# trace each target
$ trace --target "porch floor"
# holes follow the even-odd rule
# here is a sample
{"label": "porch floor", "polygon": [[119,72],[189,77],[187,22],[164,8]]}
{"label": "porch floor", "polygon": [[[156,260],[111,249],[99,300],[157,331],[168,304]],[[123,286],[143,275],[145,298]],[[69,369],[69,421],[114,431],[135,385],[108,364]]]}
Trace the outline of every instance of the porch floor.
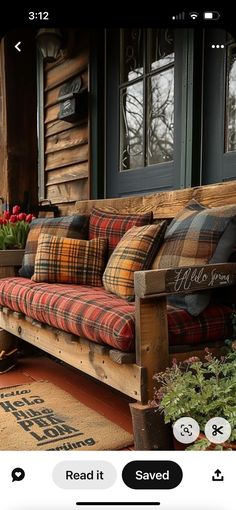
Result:
{"label": "porch floor", "polygon": [[[31,382],[44,380],[49,381],[71,394],[75,398],[84,404],[93,409],[132,434],[132,424],[129,406],[130,399],[116,391],[80,372],[76,369],[50,358],[45,355],[31,355],[19,359],[15,368],[3,374],[0,374],[0,388],[18,385]],[[130,447],[127,449],[134,449]]]}

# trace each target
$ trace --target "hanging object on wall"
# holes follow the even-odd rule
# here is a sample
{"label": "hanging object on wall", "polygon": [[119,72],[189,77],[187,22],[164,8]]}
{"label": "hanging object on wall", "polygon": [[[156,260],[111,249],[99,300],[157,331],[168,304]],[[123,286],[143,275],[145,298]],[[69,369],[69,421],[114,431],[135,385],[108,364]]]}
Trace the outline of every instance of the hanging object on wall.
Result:
{"label": "hanging object on wall", "polygon": [[81,91],[82,85],[82,77],[78,76],[62,85],[60,89],[58,100],[60,103],[59,119],[69,122],[75,122],[84,117],[86,113],[87,109],[87,90]]}
{"label": "hanging object on wall", "polygon": [[36,35],[37,46],[39,49],[43,59],[47,62],[54,62],[60,55],[62,44],[62,34],[60,30],[55,28],[45,28],[39,30]]}

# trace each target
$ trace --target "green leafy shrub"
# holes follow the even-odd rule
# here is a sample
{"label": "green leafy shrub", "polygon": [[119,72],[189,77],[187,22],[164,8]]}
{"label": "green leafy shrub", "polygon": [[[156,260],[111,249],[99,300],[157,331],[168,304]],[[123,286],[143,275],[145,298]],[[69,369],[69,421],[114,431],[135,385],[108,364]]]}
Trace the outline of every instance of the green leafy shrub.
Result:
{"label": "green leafy shrub", "polygon": [[[207,421],[212,418],[217,416],[225,418],[231,424],[232,432],[229,441],[236,441],[236,341],[231,342],[231,351],[226,355],[218,359],[212,355],[208,349],[206,349],[206,354],[203,361],[196,357],[191,357],[185,361],[180,363],[174,360],[173,365],[161,373],[156,374],[154,378],[158,383],[160,388],[156,390],[151,405],[157,407],[164,415],[165,423],[173,423],[178,419],[184,416],[188,416],[193,418],[199,423],[200,431],[204,433],[204,429]],[[188,448],[195,449],[206,449],[210,444],[207,439],[200,439],[194,445]],[[220,445],[216,445],[216,449],[223,449]]]}

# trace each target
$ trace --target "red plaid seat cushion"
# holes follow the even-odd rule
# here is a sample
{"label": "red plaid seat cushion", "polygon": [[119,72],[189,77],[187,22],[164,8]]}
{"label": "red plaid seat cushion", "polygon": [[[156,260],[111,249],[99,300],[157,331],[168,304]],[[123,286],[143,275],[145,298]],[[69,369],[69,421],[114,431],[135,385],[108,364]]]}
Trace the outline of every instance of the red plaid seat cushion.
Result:
{"label": "red plaid seat cushion", "polygon": [[168,324],[170,341],[170,345],[193,345],[201,343],[206,343],[206,344],[224,340],[232,336],[232,325],[231,318],[232,310],[231,306],[211,304],[201,314],[196,317],[189,314],[186,310],[169,306],[168,307]]}
{"label": "red plaid seat cushion", "polygon": [[[135,327],[134,323],[135,305],[105,291],[103,287],[94,287],[65,284],[36,283],[28,279],[16,277],[0,279],[0,305],[22,313],[36,320],[73,334],[84,337],[98,343],[106,344],[122,351],[130,351],[134,350]],[[177,345],[205,343],[210,343],[230,337],[232,333],[230,316],[233,310],[228,306],[212,305],[197,317],[191,316],[187,311],[178,308],[168,307],[168,320],[170,345]]]}
{"label": "red plaid seat cushion", "polygon": [[0,280],[0,305],[22,313],[36,320],[73,334],[84,337],[96,342],[109,345],[122,351],[134,351],[134,305],[105,291],[103,287],[93,287],[84,285],[43,283],[36,283],[28,279],[17,277]]}

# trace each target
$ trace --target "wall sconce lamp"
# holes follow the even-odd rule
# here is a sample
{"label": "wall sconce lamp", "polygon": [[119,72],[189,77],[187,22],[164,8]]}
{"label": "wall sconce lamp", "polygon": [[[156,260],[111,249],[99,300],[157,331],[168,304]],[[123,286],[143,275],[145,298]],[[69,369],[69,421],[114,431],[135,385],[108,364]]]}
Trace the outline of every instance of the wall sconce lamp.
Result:
{"label": "wall sconce lamp", "polygon": [[37,45],[40,51],[42,56],[46,61],[51,62],[55,61],[59,55],[62,45],[62,34],[60,30],[52,28],[40,29],[36,36]]}

